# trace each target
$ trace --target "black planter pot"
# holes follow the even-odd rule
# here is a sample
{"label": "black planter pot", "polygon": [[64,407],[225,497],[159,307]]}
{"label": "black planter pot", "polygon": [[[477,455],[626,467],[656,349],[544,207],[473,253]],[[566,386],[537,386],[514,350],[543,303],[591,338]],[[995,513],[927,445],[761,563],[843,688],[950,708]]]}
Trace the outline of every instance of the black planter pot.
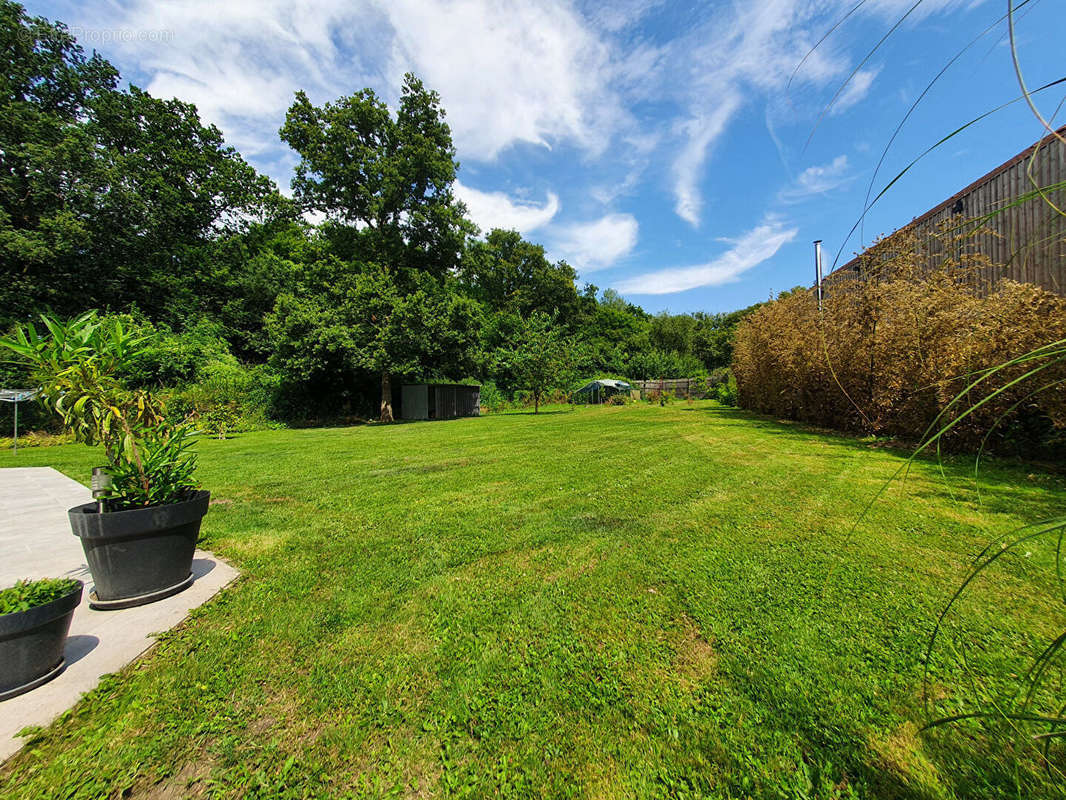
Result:
{"label": "black planter pot", "polygon": [[183,502],[115,512],[99,513],[97,505],[91,502],[68,511],[73,533],[80,538],[95,585],[90,597],[90,606],[99,609],[126,608],[152,602],[177,593],[192,584],[191,565],[202,519],[208,510],[210,492],[193,490]]}
{"label": "black planter pot", "polygon": [[22,694],[56,677],[65,668],[64,649],[74,611],[81,601],[83,585],[79,580],[77,588],[68,594],[49,603],[24,611],[0,615],[0,701]]}

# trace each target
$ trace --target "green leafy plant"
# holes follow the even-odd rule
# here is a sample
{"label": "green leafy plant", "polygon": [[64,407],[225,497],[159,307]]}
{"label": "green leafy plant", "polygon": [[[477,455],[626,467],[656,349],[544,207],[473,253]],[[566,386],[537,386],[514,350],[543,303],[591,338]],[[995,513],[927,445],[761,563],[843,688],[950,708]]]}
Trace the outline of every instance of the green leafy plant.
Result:
{"label": "green leafy plant", "polygon": [[130,390],[119,377],[128,364],[136,360],[151,341],[145,335],[131,332],[119,318],[102,318],[93,310],[66,322],[42,314],[43,332],[32,323],[17,327],[12,337],[0,338],[0,348],[6,349],[27,366],[41,388],[40,397],[45,406],[59,416],[76,441],[103,446],[112,478],[107,507],[116,510],[181,501],[191,487],[196,458],[191,449],[194,431],[188,424],[167,422],[162,404],[145,389]]}
{"label": "green leafy plant", "polygon": [[25,580],[18,581],[14,586],[0,590],[0,615],[4,615],[21,612],[50,603],[74,591],[78,585],[78,580],[65,579],[43,579],[31,581]]}

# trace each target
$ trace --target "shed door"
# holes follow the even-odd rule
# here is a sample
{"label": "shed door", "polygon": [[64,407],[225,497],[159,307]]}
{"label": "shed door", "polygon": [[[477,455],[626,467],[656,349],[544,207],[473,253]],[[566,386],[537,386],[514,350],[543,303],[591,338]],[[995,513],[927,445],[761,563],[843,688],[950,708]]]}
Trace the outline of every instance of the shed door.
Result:
{"label": "shed door", "polygon": [[430,419],[428,406],[429,394],[425,385],[403,385],[402,390],[402,399],[401,414],[403,419],[416,420]]}

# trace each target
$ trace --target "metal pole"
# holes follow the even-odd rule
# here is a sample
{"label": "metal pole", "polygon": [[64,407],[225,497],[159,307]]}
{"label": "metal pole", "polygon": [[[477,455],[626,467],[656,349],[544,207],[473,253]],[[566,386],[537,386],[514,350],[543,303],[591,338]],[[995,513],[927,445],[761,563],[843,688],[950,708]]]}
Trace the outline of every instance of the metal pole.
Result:
{"label": "metal pole", "polygon": [[16,399],[14,403],[14,422],[13,445],[13,453],[17,455],[18,420],[18,400],[16,395]]}
{"label": "metal pole", "polygon": [[822,247],[821,249],[822,240],[814,240],[815,254],[815,262],[816,278],[818,309],[820,313],[822,309],[823,293],[822,280],[823,282],[822,263]]}

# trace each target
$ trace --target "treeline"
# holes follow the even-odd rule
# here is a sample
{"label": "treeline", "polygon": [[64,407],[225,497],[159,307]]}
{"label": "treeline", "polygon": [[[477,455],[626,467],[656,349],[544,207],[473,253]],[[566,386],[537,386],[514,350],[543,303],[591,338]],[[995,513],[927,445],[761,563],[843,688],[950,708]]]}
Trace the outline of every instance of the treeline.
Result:
{"label": "treeline", "polygon": [[[637,379],[698,376],[731,363],[733,331],[749,309],[731,314],[651,315],[609,290],[577,285],[575,269],[512,231],[478,232],[451,190],[459,167],[439,96],[408,74],[395,113],[368,88],[319,107],[297,92],[279,135],[298,155],[290,199],[254,169],[186,102],[156,99],[134,86],[121,88],[118,71],[98,54],[86,55],[62,24],[28,16],[19,4],[0,2],[5,60],[0,107],[0,327],[8,328],[46,311],[69,317],[92,308],[119,315],[158,339],[157,356],[134,371],[129,380],[171,391],[175,406],[197,414],[296,420],[391,414],[391,398],[399,381],[476,379],[504,397],[601,375]],[[26,378],[0,367],[0,384],[17,386]],[[546,360],[537,338],[550,337],[558,357]]]}

